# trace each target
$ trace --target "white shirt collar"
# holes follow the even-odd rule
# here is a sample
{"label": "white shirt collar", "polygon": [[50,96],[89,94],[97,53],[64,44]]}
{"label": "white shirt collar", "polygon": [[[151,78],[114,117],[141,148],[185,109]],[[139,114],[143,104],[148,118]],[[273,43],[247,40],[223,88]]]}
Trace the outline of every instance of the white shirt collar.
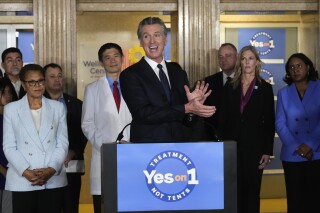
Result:
{"label": "white shirt collar", "polygon": [[234,71],[230,76],[226,75],[222,70],[223,76],[223,83],[224,85],[227,81],[228,76],[229,77],[233,78],[235,73]]}
{"label": "white shirt collar", "polygon": [[[158,69],[157,64],[158,66],[158,63],[151,59],[146,56],[144,56],[144,58],[149,65],[150,65],[153,70],[157,70]],[[166,65],[164,60],[162,60],[160,64],[161,64],[166,74]]]}
{"label": "white shirt collar", "polygon": [[[146,56],[144,56],[144,58],[146,61],[151,67],[155,73],[156,75],[159,79],[160,81],[159,72],[159,68],[157,67],[158,63],[151,59]],[[162,65],[162,68],[168,79],[169,83],[169,84],[171,87],[170,80],[166,66],[166,64],[164,60],[162,60],[160,64]]]}

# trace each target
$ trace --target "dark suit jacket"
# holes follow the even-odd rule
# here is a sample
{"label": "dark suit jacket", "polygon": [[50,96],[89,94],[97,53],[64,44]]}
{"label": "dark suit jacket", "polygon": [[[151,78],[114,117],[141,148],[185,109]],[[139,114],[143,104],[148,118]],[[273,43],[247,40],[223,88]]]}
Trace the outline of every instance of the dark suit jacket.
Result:
{"label": "dark suit jacket", "polygon": [[147,63],[143,57],[139,62],[129,67],[120,74],[120,82],[122,94],[132,115],[132,119],[130,138],[130,142],[166,142],[187,141],[187,136],[183,122],[185,118],[184,104],[188,103],[184,88],[184,85],[188,85],[187,74],[177,63],[166,63],[171,87],[171,105],[167,99],[165,93],[158,78],[148,63]]}
{"label": "dark suit jacket", "polygon": [[219,123],[219,132],[223,140],[234,140],[238,142],[238,150],[243,154],[253,155],[257,158],[261,158],[262,154],[273,155],[273,145],[275,129],[274,97],[272,87],[269,83],[262,81],[261,83],[257,80],[250,99],[241,115],[240,110],[240,106],[241,90],[240,85],[235,89],[233,89],[231,84],[224,87],[224,95],[222,101]]}
{"label": "dark suit jacket", "polygon": [[3,78],[7,83],[9,85],[10,91],[12,95],[12,101],[15,101],[21,99],[26,93],[23,87],[22,86],[20,87],[19,96],[16,92],[14,87],[6,73],[5,73]]}
{"label": "dark suit jacket", "polygon": [[208,139],[213,139],[215,136],[215,132],[218,128],[220,109],[223,90],[224,85],[223,84],[223,72],[219,72],[213,75],[206,77],[205,80],[206,83],[209,83],[209,87],[212,91],[212,93],[207,98],[204,104],[207,105],[211,106],[215,106],[217,110],[216,111],[212,116],[208,118],[204,118],[205,122],[209,124],[204,126],[205,128]]}
{"label": "dark suit jacket", "polygon": [[[76,98],[65,93],[63,93],[63,97],[64,97],[67,108],[67,117],[66,115],[67,120],[68,134],[69,146],[69,150],[71,149],[75,151],[76,154],[73,160],[83,160],[84,158],[84,150],[86,146],[87,142],[87,138],[84,135],[81,128],[81,123],[82,105],[82,101]],[[46,92],[45,92],[44,96],[51,99],[50,95]]]}
{"label": "dark suit jacket", "polygon": [[258,169],[259,163],[263,154],[272,155],[273,151],[273,145],[275,129],[274,99],[272,87],[269,83],[262,81],[261,83],[257,80],[250,99],[244,109],[241,115],[240,110],[241,90],[240,85],[234,90],[231,84],[224,86],[224,94],[222,99],[221,110],[219,121],[219,130],[222,135],[222,140],[233,140],[237,142],[237,178],[238,208],[238,212],[259,212],[259,197],[263,170]]}

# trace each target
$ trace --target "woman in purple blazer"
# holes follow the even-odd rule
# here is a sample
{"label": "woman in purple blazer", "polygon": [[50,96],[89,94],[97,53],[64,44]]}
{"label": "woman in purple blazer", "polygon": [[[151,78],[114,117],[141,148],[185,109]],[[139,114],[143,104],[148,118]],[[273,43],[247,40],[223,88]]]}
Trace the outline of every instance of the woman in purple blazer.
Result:
{"label": "woman in purple blazer", "polygon": [[297,53],[290,56],[286,64],[286,75],[284,80],[288,85],[279,91],[277,100],[276,117],[276,130],[282,142],[282,148],[280,157],[282,161],[284,170],[286,187],[287,199],[288,213],[297,213],[306,212],[310,213],[319,211],[318,206],[319,196],[314,196],[314,192],[320,193],[320,152],[319,148],[320,144],[320,83],[318,80],[318,75],[311,60],[307,56],[302,53]]}

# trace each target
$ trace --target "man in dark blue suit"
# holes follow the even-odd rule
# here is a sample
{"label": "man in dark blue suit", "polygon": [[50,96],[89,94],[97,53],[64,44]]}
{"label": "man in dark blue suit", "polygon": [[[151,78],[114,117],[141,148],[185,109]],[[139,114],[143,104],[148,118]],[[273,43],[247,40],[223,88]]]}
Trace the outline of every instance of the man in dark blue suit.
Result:
{"label": "man in dark blue suit", "polygon": [[215,130],[219,128],[218,127],[219,114],[223,90],[224,85],[229,81],[227,80],[233,78],[235,70],[234,71],[237,59],[237,49],[233,44],[229,43],[225,43],[221,45],[218,51],[218,62],[222,72],[218,72],[205,78],[205,82],[209,84],[209,88],[212,92],[205,101],[205,105],[216,106],[217,111],[214,115],[210,117],[205,119],[206,126],[204,126],[206,133],[206,138],[202,138],[205,140],[216,140]]}
{"label": "man in dark blue suit", "polygon": [[48,98],[62,102],[66,108],[67,116],[68,137],[69,143],[69,148],[67,156],[64,162],[65,167],[67,167],[72,163],[77,165],[77,170],[72,171],[68,170],[67,171],[68,186],[65,189],[64,194],[63,209],[63,213],[79,213],[79,202],[81,187],[81,177],[84,173],[84,151],[86,146],[87,140],[82,131],[81,126],[82,103],[83,102],[76,98],[63,92],[63,79],[62,68],[58,64],[52,63],[47,65],[43,68],[45,76],[45,84],[46,90],[44,95]]}
{"label": "man in dark blue suit", "polygon": [[139,25],[137,33],[141,45],[144,49],[146,56],[137,63],[129,67],[121,73],[120,77],[122,94],[132,115],[130,142],[170,142],[187,141],[188,137],[185,130],[185,125],[195,115],[206,117],[210,117],[215,111],[215,106],[203,106],[203,102],[210,93],[210,91],[206,93],[208,87],[203,84],[198,83],[196,88],[191,94],[187,86],[188,84],[187,73],[176,63],[171,63],[165,62],[163,56],[164,48],[167,43],[167,28],[161,19],[156,17],[149,17],[142,20]]}

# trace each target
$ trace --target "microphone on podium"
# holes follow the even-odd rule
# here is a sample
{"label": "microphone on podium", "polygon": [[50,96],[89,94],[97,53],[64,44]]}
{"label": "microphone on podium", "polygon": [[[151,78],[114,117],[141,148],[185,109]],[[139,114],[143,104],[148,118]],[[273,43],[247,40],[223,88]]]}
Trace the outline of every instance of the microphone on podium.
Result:
{"label": "microphone on podium", "polygon": [[120,133],[119,133],[115,142],[118,143],[120,143],[123,137],[124,137],[123,134],[124,130],[130,125],[131,125],[131,122],[126,125],[124,127]]}
{"label": "microphone on podium", "polygon": [[215,126],[210,123],[206,121],[203,121],[204,124],[210,127],[213,132],[213,138],[216,142],[220,142],[221,141],[219,137],[218,138],[217,129],[214,127]]}

